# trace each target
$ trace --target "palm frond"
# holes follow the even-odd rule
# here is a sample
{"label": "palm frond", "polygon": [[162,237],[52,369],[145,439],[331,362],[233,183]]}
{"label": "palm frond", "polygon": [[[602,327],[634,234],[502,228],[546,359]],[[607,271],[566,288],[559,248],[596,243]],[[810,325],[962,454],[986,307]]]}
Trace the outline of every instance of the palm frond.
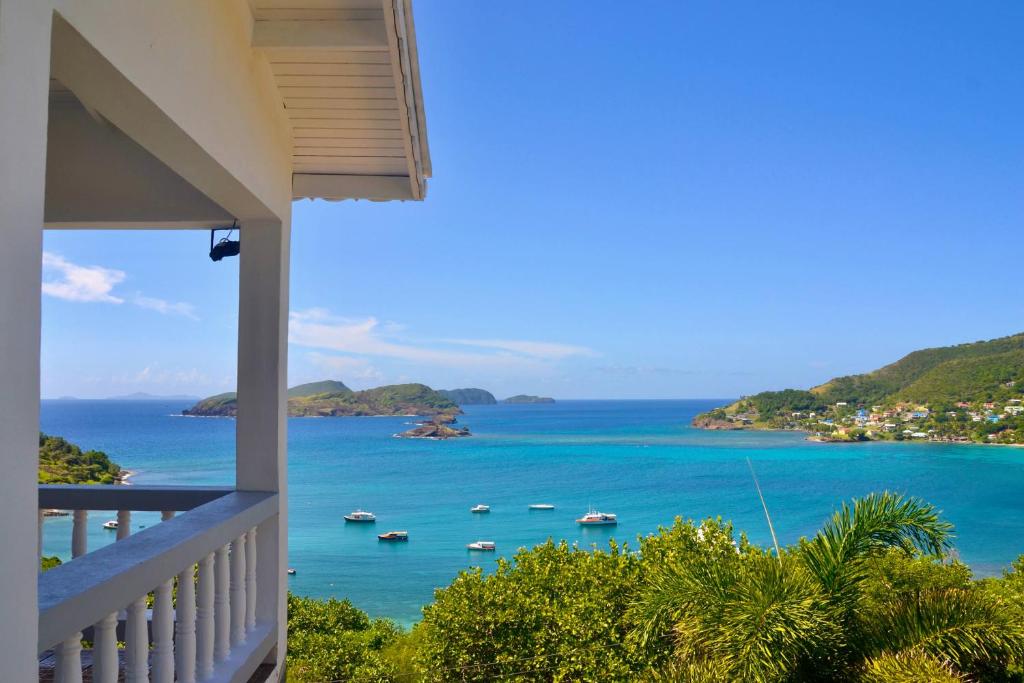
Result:
{"label": "palm frond", "polygon": [[851,505],[845,502],[814,538],[802,545],[801,551],[808,569],[816,576],[827,593],[841,599],[851,597],[851,592],[863,577],[860,564],[863,559],[886,548],[897,548],[909,554],[916,552],[939,556],[949,548],[952,535],[952,525],[940,519],[935,507],[919,499],[885,491],[854,500]]}
{"label": "palm frond", "polygon": [[887,653],[869,661],[861,678],[862,683],[965,683],[968,679],[956,673],[951,665],[931,655],[919,652],[894,654]]}
{"label": "palm frond", "polygon": [[898,595],[883,609],[865,616],[867,643],[876,652],[925,653],[943,661],[948,661],[960,671],[969,673],[1007,665],[1010,661],[1024,659],[1024,619],[984,591],[974,588],[953,588]]}

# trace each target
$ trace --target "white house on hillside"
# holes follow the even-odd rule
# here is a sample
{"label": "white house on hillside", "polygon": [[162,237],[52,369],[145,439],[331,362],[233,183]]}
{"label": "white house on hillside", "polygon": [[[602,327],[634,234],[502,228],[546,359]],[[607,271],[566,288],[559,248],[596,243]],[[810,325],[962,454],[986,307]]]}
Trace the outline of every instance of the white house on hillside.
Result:
{"label": "white house on hillside", "polygon": [[[286,487],[286,370],[291,202],[300,198],[420,200],[431,172],[410,0],[0,0],[0,388],[0,438],[3,476],[0,480],[0,682],[38,681],[41,661],[55,662],[57,681],[81,681],[86,668],[94,681],[114,682],[121,671],[130,682],[279,680],[285,651]],[[234,489],[115,487],[36,487],[39,421],[42,229],[208,229],[238,221],[241,237],[236,484]],[[40,575],[38,535],[43,507],[74,510],[73,561]],[[118,510],[120,542],[90,553],[84,539],[89,510]],[[128,537],[132,510],[161,510],[165,521]],[[176,609],[172,609],[171,586],[179,578]],[[93,648],[82,653],[83,637]]]}

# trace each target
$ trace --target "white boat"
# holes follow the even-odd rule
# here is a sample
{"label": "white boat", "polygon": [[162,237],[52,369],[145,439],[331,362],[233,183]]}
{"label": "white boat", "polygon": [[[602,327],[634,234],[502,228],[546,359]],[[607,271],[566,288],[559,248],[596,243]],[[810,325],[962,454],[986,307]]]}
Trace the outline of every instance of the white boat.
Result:
{"label": "white boat", "polygon": [[527,509],[534,510],[554,510],[555,506],[552,504],[540,503],[535,504],[529,504]]}
{"label": "white boat", "polygon": [[287,574],[290,575],[296,575],[297,571],[293,568],[288,568],[287,570]]}
{"label": "white boat", "polygon": [[348,522],[375,522],[377,517],[371,512],[367,512],[358,509],[343,517]]}
{"label": "white boat", "polygon": [[482,504],[478,504],[474,506],[469,510],[473,513],[486,513],[490,511],[490,506]]}
{"label": "white boat", "polygon": [[113,530],[118,530],[118,522],[115,520],[109,520],[104,523],[103,526],[104,529]]}
{"label": "white boat", "polygon": [[617,515],[610,513],[604,513],[591,509],[582,517],[576,520],[577,524],[587,526],[617,525]]}
{"label": "white boat", "polygon": [[466,546],[468,550],[483,551],[496,551],[496,544],[492,541],[479,540],[475,542],[471,543]]}

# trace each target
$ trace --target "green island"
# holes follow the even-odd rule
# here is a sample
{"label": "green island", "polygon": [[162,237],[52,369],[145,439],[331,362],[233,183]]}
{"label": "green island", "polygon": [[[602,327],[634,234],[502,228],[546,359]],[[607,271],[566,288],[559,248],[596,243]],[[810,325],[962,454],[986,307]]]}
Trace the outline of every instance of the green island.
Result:
{"label": "green island", "polygon": [[492,405],[498,403],[493,394],[483,389],[475,388],[459,388],[461,389],[443,390],[438,390],[439,393],[458,405]]}
{"label": "green island", "polygon": [[952,527],[930,503],[884,491],[844,503],[814,536],[780,549],[753,544],[720,519],[687,520],[638,539],[636,548],[612,542],[605,548],[584,549],[550,541],[531,549],[520,549],[511,560],[499,559],[496,571],[464,570],[423,609],[423,619],[408,631],[385,619],[372,619],[345,601],[288,597],[288,680],[296,683],[330,681],[427,682],[458,681],[627,681],[707,683],[734,681],[773,683],[804,681],[986,683],[1024,681],[1024,555],[998,578],[976,579],[952,548]]}
{"label": "green island", "polygon": [[[457,404],[439,392],[423,384],[413,383],[384,386],[360,391],[353,391],[340,381],[327,380],[295,386],[288,390],[288,416],[294,417],[381,416],[454,416],[462,412]],[[198,416],[234,417],[237,413],[237,397],[235,391],[202,399],[193,406],[182,411],[183,415]]]}
{"label": "green island", "polygon": [[552,404],[556,402],[553,398],[521,394],[504,399],[501,403],[510,404]]}
{"label": "green island", "polygon": [[920,440],[1024,445],[1024,333],[997,339],[915,351],[896,362],[869,373],[836,378],[809,390],[764,391],[694,417],[692,425],[705,429],[784,429],[808,431],[811,439],[828,442],[851,442],[875,440]]}

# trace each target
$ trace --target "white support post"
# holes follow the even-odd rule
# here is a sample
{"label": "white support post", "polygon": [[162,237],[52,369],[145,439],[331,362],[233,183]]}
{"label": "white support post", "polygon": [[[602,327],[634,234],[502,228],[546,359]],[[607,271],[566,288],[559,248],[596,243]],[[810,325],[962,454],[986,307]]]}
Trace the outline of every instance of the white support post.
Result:
{"label": "white support post", "polygon": [[131,510],[117,510],[117,523],[116,540],[122,540],[128,537],[131,533]]}
{"label": "white support post", "polygon": [[216,551],[215,572],[214,607],[214,659],[218,662],[225,660],[230,654],[230,636],[231,620],[229,596],[229,561],[228,546],[224,545]]}
{"label": "white support post", "polygon": [[[43,553],[43,526],[45,517],[43,509],[39,508],[38,511],[38,525],[37,548],[37,554],[40,559]],[[41,564],[40,569],[41,571]]]}
{"label": "white support post", "polygon": [[92,666],[92,679],[94,683],[117,683],[119,671],[119,660],[117,647],[116,630],[118,620],[116,611],[105,617],[94,626],[94,636]]}
{"label": "white support post", "polygon": [[250,632],[255,629],[256,620],[255,616],[256,612],[257,587],[256,572],[257,557],[256,544],[257,527],[252,527],[246,536],[246,630]]}
{"label": "white support post", "polygon": [[230,570],[230,594],[231,628],[230,638],[232,647],[242,644],[246,641],[245,621],[246,615],[245,576],[246,569],[245,537],[243,534],[231,543]]}
{"label": "white support post", "polygon": [[3,468],[0,486],[3,513],[0,517],[0,537],[5,545],[0,555],[0,604],[4,615],[0,621],[0,656],[4,680],[26,681],[38,678],[37,646],[38,626],[37,586],[39,565],[33,521],[37,521],[40,372],[41,274],[45,184],[51,27],[53,12],[51,3],[0,1],[0,180],[0,237],[0,388],[0,464]]}
{"label": "white support post", "polygon": [[240,232],[242,245],[240,259],[236,442],[236,487],[241,490],[273,491],[279,493],[279,513],[262,524],[255,545],[260,561],[255,568],[258,594],[253,619],[277,625],[277,644],[268,660],[282,667],[286,648],[287,492],[287,436],[286,432],[288,303],[289,287],[290,215],[280,220],[243,220]]}
{"label": "white support post", "polygon": [[215,623],[214,604],[215,585],[214,554],[210,553],[201,559],[198,566],[198,583],[196,616],[197,664],[197,676],[199,680],[205,680],[212,676],[214,664]]}
{"label": "white support post", "polygon": [[55,678],[58,683],[82,683],[81,653],[82,649],[81,643],[82,633],[77,631],[56,647],[56,663]]}
{"label": "white support post", "polygon": [[128,606],[127,611],[125,642],[126,665],[125,676],[125,683],[149,683],[149,636],[146,616],[147,596],[143,595]]}
{"label": "white support post", "polygon": [[172,602],[172,580],[167,580],[158,585],[155,591],[152,618],[153,652],[152,678],[154,683],[174,683],[174,643],[173,639],[174,629],[174,614]]}
{"label": "white support post", "polygon": [[196,683],[196,605],[194,565],[190,565],[177,575],[178,585],[176,606],[175,633],[175,668],[179,683]]}
{"label": "white support post", "polygon": [[73,510],[72,542],[71,553],[73,559],[83,555],[87,553],[87,536],[88,514],[88,510]]}

